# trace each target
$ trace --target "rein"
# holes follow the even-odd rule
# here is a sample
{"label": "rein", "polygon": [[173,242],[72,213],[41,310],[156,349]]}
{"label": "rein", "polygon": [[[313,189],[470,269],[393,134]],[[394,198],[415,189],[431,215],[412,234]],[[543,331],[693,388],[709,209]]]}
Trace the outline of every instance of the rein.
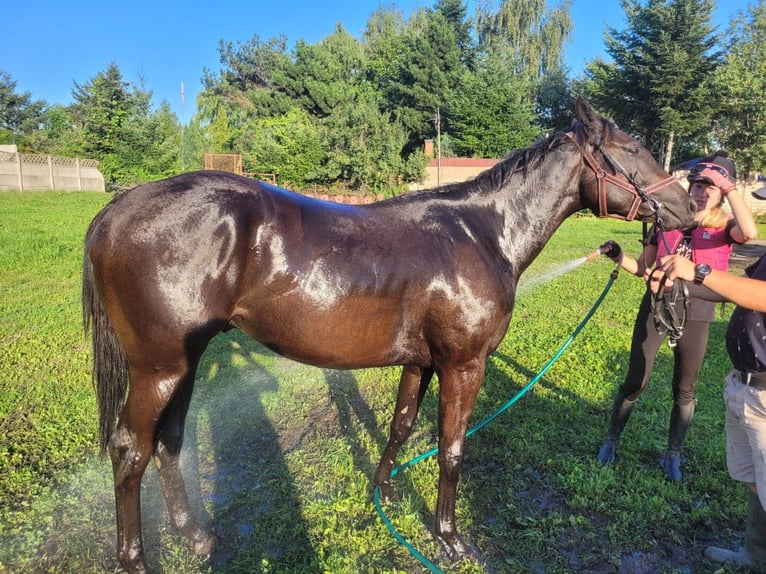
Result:
{"label": "rein", "polygon": [[667,275],[663,272],[658,291],[651,295],[650,302],[654,321],[654,325],[658,332],[667,331],[669,336],[668,345],[673,349],[684,332],[688,315],[690,298],[687,286],[685,281],[678,279],[674,281],[669,289],[665,288],[668,280]]}

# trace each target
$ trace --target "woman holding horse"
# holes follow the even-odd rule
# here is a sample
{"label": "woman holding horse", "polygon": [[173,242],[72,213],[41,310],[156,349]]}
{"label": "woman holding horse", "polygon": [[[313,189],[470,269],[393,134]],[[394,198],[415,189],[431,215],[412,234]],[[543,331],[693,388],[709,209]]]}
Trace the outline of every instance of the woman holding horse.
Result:
{"label": "woman holding horse", "polygon": [[[647,386],[658,350],[663,340],[669,335],[674,357],[674,371],[672,381],[673,406],[671,411],[667,449],[660,463],[667,480],[676,481],[682,477],[680,455],[695,409],[696,401],[694,393],[698,375],[706,350],[709,323],[714,319],[715,304],[695,296],[693,286],[689,296],[685,325],[674,331],[679,325],[657,323],[656,306],[664,304],[648,288],[639,306],[634,328],[627,376],[614,397],[609,429],[598,454],[598,460],[603,464],[614,463],[618,441],[638,398]],[[697,207],[694,226],[685,229],[662,233],[653,228],[643,250],[636,259],[626,256],[615,242],[609,241],[602,246],[602,251],[627,271],[640,277],[648,276],[650,269],[668,254],[679,254],[701,265],[702,270],[717,269],[726,272],[733,243],[741,244],[757,237],[758,231],[752,216],[743,198],[735,189],[736,167],[723,150],[697,163],[688,176],[690,184],[689,192]],[[733,216],[729,216],[722,208],[727,199]],[[678,300],[673,308],[678,311]]]}

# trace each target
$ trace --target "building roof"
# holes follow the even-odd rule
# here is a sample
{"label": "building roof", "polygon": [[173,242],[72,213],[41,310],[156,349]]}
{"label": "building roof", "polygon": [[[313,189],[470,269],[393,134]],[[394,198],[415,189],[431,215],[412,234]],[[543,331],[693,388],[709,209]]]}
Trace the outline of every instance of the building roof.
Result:
{"label": "building roof", "polygon": [[[441,167],[483,167],[488,168],[493,166],[498,163],[501,159],[485,158],[441,158]],[[428,167],[437,167],[439,160],[435,159],[429,160]]]}

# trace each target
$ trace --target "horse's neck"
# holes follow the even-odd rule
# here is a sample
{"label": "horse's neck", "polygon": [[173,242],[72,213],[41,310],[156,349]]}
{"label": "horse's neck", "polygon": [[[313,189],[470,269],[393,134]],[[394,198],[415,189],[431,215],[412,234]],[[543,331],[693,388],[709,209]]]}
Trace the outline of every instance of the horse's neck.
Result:
{"label": "horse's neck", "polygon": [[[564,161],[554,166],[553,159],[546,158],[541,168],[524,176],[520,174],[513,177],[500,193],[504,200],[501,212],[503,220],[503,231],[498,240],[498,246],[504,257],[512,266],[517,280],[519,276],[537,256],[564,220],[581,208],[579,197],[578,163]],[[564,162],[571,176],[566,178],[560,174],[567,173],[563,167]]]}

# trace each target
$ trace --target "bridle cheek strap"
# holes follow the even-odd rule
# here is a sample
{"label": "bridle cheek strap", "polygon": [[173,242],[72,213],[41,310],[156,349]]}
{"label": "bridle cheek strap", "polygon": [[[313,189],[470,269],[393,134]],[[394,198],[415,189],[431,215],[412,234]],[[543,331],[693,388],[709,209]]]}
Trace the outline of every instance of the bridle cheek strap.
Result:
{"label": "bridle cheek strap", "polygon": [[[607,160],[611,162],[618,167],[617,171],[623,177],[617,177],[606,172],[596,160],[592,153],[586,149],[581,149],[584,161],[594,173],[597,180],[597,187],[599,211],[599,216],[616,218],[628,221],[634,220],[642,203],[649,202],[650,195],[676,183],[677,179],[671,176],[645,187],[637,183],[634,177],[624,172],[616,162],[602,150]],[[625,216],[609,213],[607,202],[607,183],[634,194],[633,203]]]}

